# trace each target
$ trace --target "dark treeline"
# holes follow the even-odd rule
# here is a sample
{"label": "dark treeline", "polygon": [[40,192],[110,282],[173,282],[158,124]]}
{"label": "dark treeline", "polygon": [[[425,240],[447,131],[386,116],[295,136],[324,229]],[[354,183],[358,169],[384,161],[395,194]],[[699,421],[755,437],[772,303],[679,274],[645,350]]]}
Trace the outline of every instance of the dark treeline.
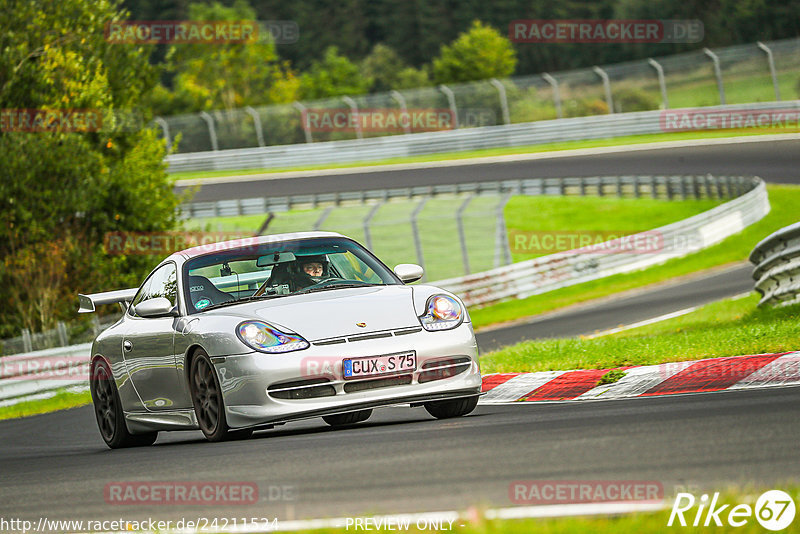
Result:
{"label": "dark treeline", "polygon": [[[251,0],[250,4],[260,20],[294,20],[300,27],[300,38],[297,43],[278,46],[278,54],[300,72],[307,69],[312,61],[321,59],[327,47],[335,45],[342,54],[355,61],[361,60],[379,43],[389,46],[408,64],[419,68],[438,55],[442,45],[452,41],[476,19],[492,26],[506,36],[510,21],[521,19],[698,19],[706,26],[703,42],[690,44],[514,44],[518,60],[515,74],[530,74],[546,71],[554,71],[670,54],[705,47],[717,47],[800,36],[800,0],[559,0],[367,0]],[[174,20],[186,17],[190,0],[124,0],[123,6],[131,12],[131,18],[142,20]],[[222,4],[231,5],[240,0],[222,0]],[[151,60],[160,61],[160,53],[156,51]]]}

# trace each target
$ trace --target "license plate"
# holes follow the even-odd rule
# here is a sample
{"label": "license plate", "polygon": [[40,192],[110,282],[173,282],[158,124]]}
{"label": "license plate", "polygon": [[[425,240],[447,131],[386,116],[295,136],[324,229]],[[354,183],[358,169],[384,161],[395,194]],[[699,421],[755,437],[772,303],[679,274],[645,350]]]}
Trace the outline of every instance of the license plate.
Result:
{"label": "license plate", "polygon": [[346,359],[343,360],[344,379],[371,377],[409,372],[416,370],[416,355],[414,351],[386,355]]}

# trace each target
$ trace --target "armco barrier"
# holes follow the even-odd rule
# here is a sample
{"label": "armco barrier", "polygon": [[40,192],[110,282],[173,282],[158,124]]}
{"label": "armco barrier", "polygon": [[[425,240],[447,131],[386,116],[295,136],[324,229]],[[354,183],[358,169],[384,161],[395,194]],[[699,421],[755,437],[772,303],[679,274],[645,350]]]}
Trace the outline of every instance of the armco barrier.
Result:
{"label": "armco barrier", "polygon": [[66,388],[88,386],[88,371],[91,343],[82,344],[12,355],[0,358],[0,405],[12,404],[38,394],[53,392]]}
{"label": "armco barrier", "polygon": [[[389,136],[361,139],[214,151],[173,154],[166,157],[170,172],[206,170],[269,169],[312,165],[346,163],[484,149],[533,145],[547,143],[658,133],[663,132],[662,111],[647,111],[550,120],[525,123]],[[800,110],[800,101],[794,101],[703,107],[703,113],[742,111],[767,111],[771,110],[792,111]]]}
{"label": "armco barrier", "polygon": [[757,244],[751,253],[749,259],[755,266],[753,277],[755,281],[755,288],[762,296],[759,304],[785,305],[800,302],[800,221],[775,232]]}
{"label": "armco barrier", "polygon": [[460,296],[468,306],[483,305],[510,298],[522,298],[585,282],[640,269],[654,265],[695,252],[719,242],[764,217],[770,210],[765,183],[759,178],[750,178],[750,191],[737,198],[698,215],[640,234],[646,239],[645,234],[661,236],[663,246],[659,251],[651,253],[594,252],[590,249],[579,249],[554,254],[462,277],[431,282]]}

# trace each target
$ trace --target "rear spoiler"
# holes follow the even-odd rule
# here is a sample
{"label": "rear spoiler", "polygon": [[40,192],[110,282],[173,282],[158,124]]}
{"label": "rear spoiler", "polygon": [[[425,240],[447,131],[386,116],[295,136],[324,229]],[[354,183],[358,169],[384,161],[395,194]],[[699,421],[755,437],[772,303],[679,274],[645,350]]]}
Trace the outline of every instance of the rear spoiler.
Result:
{"label": "rear spoiler", "polygon": [[96,305],[115,303],[119,303],[123,310],[126,311],[130,303],[136,295],[138,288],[125,289],[92,294],[87,295],[79,294],[79,313],[87,313],[96,311]]}

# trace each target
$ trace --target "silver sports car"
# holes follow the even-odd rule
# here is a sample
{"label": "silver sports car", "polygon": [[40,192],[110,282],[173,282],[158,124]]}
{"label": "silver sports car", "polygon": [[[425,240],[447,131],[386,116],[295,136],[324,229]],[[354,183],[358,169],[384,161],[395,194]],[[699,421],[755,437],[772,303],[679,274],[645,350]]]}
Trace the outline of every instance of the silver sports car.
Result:
{"label": "silver sports car", "polygon": [[336,233],[311,232],[258,237],[196,247],[172,254],[152,271],[140,288],[80,296],[80,312],[92,312],[96,305],[118,302],[126,310],[121,319],[98,336],[92,345],[90,387],[102,439],[112,448],[153,444],[159,431],[200,429],[210,441],[240,438],[287,421],[321,416],[330,426],[349,425],[368,419],[373,408],[399,404],[422,406],[437,419],[465,415],[475,408],[481,388],[476,342],[467,310],[458,297],[431,285],[405,285],[422,278],[422,267],[403,263],[391,270],[357,242]]}

